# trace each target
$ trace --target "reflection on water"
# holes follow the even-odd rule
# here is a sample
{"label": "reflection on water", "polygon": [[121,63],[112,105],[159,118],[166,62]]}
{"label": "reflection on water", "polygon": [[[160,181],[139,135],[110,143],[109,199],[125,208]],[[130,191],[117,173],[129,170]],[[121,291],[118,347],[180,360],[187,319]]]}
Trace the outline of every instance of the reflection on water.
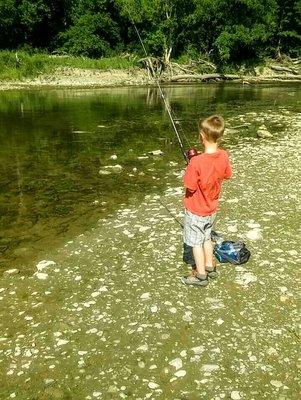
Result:
{"label": "reflection on water", "polygon": [[[170,161],[177,161],[180,167],[184,165],[166,114],[157,90],[153,88],[111,88],[94,90],[22,91],[4,92],[0,94],[0,264],[3,269],[12,266],[25,270],[30,268],[30,263],[47,249],[85,230],[101,217],[109,215],[122,204],[139,201],[146,193],[166,189],[167,179],[172,182]],[[286,109],[292,111],[297,110],[297,85],[281,86],[194,85],[190,86],[170,86],[165,89],[176,116],[181,123],[181,129],[194,146],[196,142],[196,125],[198,119],[212,113],[220,113],[230,120],[234,118],[239,123],[241,113],[267,112]],[[254,135],[258,125],[228,137],[228,141],[235,142],[242,136]],[[150,151],[161,148],[165,155],[161,158],[141,158]],[[104,167],[121,164],[121,171]],[[281,125],[273,128],[281,133]]]}

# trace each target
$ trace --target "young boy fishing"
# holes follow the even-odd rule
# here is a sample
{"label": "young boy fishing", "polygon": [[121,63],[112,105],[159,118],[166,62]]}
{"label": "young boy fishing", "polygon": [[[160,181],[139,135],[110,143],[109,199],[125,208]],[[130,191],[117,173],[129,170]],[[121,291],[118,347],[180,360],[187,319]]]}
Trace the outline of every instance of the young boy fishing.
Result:
{"label": "young boy fishing", "polygon": [[208,285],[208,277],[216,277],[217,273],[214,265],[213,246],[211,240],[211,231],[214,222],[223,180],[231,178],[232,172],[228,154],[225,150],[219,149],[219,141],[223,134],[225,126],[224,120],[221,116],[213,115],[200,122],[199,127],[200,141],[204,146],[204,153],[192,157],[186,169],[184,177],[184,185],[186,189],[184,201],[185,210],[184,231],[184,244],[192,247],[196,266],[192,274],[186,277],[181,278],[182,282],[187,285],[204,286]]}

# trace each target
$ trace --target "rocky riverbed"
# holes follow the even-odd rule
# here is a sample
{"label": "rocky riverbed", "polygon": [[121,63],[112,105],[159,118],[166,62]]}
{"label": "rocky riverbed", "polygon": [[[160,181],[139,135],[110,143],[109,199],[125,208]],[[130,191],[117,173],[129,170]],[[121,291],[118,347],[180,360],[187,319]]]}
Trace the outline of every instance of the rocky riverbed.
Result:
{"label": "rocky riverbed", "polygon": [[[182,214],[181,169],[173,168],[170,173],[178,177],[178,186],[167,185],[164,195],[147,195],[139,205],[121,207],[118,211],[99,221],[93,229],[75,238],[37,263],[35,273],[30,277],[7,272],[0,280],[1,321],[0,350],[0,398],[24,400],[69,399],[75,400],[114,399],[194,399],[297,400],[299,383],[297,366],[299,335],[297,301],[299,278],[297,271],[300,263],[298,230],[300,226],[297,211],[301,207],[298,200],[300,176],[300,116],[283,110],[281,120],[287,128],[280,137],[267,139],[247,138],[238,144],[229,145],[234,169],[234,178],[225,185],[216,229],[230,239],[243,238],[253,254],[245,266],[220,265],[220,278],[203,288],[192,288],[181,285],[180,276],[188,272],[181,260],[181,229],[163,207],[161,201],[180,219]],[[228,122],[237,125],[253,118],[260,122],[261,116],[243,114]]]}

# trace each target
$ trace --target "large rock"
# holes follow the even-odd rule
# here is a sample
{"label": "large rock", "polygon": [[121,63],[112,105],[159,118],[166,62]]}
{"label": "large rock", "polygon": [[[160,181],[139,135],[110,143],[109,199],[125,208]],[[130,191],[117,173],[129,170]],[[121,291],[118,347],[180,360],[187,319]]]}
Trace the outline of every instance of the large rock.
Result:
{"label": "large rock", "polygon": [[257,137],[260,138],[272,138],[273,136],[268,130],[265,125],[261,125],[263,126],[260,126],[257,132]]}

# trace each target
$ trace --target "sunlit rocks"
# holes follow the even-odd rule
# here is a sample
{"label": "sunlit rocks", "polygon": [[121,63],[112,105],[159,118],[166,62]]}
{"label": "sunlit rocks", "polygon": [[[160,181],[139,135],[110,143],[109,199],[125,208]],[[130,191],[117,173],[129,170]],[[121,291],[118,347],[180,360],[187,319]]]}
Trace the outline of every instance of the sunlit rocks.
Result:
{"label": "sunlit rocks", "polygon": [[245,233],[245,237],[250,240],[255,241],[262,239],[262,234],[260,229],[259,228],[255,228]]}
{"label": "sunlit rocks", "polygon": [[234,400],[240,400],[241,398],[240,392],[238,391],[232,391],[230,395],[231,399]]}
{"label": "sunlit rocks", "polygon": [[235,279],[235,283],[243,286],[247,286],[250,284],[257,282],[257,277],[253,274],[249,272],[245,272],[238,275]]}
{"label": "sunlit rocks", "polygon": [[160,386],[154,382],[153,383],[152,381],[148,383],[148,387],[151,389],[156,389]]}
{"label": "sunlit rocks", "polygon": [[198,355],[204,352],[205,350],[205,348],[202,344],[201,346],[197,346],[190,349],[194,352],[194,354]]}
{"label": "sunlit rocks", "polygon": [[206,373],[210,373],[216,371],[220,369],[219,365],[213,364],[206,364],[202,366],[202,371]]}
{"label": "sunlit rocks", "polygon": [[183,377],[185,376],[187,372],[184,370],[179,370],[175,372],[174,375],[174,376],[179,377],[177,378]]}
{"label": "sunlit rocks", "polygon": [[11,269],[4,271],[3,276],[6,277],[11,277],[20,273],[20,270],[19,270],[15,268]]}
{"label": "sunlit rocks", "polygon": [[99,175],[109,175],[112,173],[110,171],[103,169],[101,169],[98,171]]}
{"label": "sunlit rocks", "polygon": [[155,156],[158,156],[163,154],[164,153],[160,150],[152,150],[154,151],[150,151],[148,154]]}
{"label": "sunlit rocks", "polygon": [[144,293],[139,297],[143,300],[149,300],[151,296],[149,292],[145,292],[147,293]]}
{"label": "sunlit rocks", "polygon": [[70,342],[68,341],[70,340],[62,339],[58,339],[56,344],[58,345],[56,346],[62,346]]}
{"label": "sunlit rocks", "polygon": [[265,125],[261,125],[257,131],[257,137],[260,138],[272,138],[273,136],[274,135],[270,133]]}
{"label": "sunlit rocks", "polygon": [[172,360],[169,362],[169,366],[170,365],[176,368],[176,370],[178,370],[182,368],[183,364],[182,360],[180,359],[182,358],[177,358]]}
{"label": "sunlit rocks", "polygon": [[46,273],[41,272],[37,272],[33,275],[38,279],[41,280],[45,280],[47,279],[49,275]]}
{"label": "sunlit rocks", "polygon": [[103,167],[106,169],[104,170],[111,170],[115,172],[121,172],[122,168],[122,166],[118,164],[114,164],[116,165],[111,165]]}
{"label": "sunlit rocks", "polygon": [[54,261],[48,260],[43,260],[41,261],[37,264],[36,265],[37,270],[40,272],[44,270],[46,268],[50,266],[54,266],[56,263]]}
{"label": "sunlit rocks", "polygon": [[279,388],[283,386],[283,383],[281,381],[275,380],[271,380],[270,383],[271,385],[277,388]]}

